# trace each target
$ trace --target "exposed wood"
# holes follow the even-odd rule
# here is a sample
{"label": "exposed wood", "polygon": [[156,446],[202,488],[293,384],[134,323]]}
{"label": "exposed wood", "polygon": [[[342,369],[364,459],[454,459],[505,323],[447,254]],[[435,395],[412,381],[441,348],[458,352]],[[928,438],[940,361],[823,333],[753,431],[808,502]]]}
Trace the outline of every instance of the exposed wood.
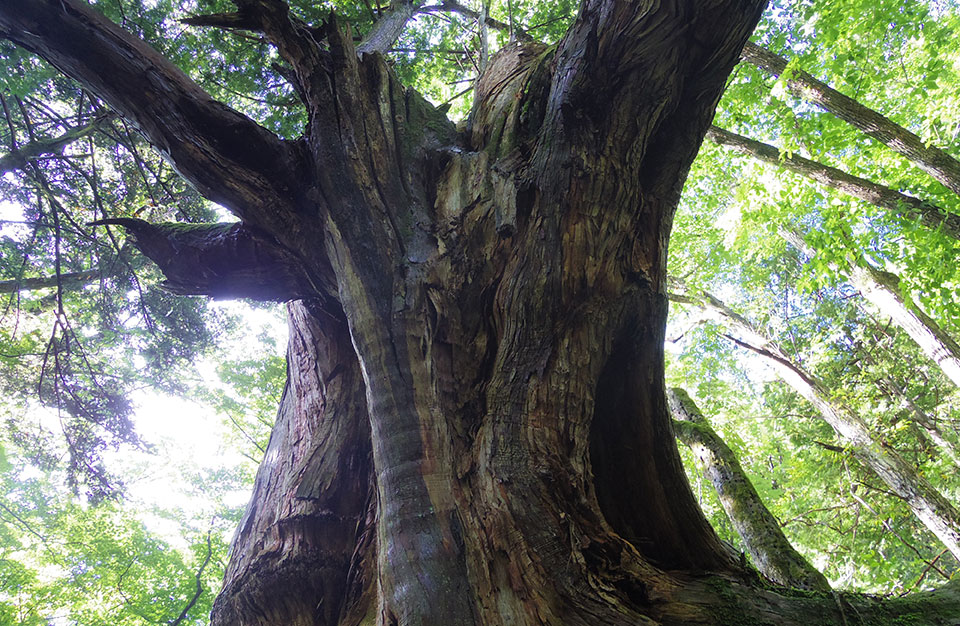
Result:
{"label": "exposed wood", "polygon": [[[281,0],[237,0],[238,9],[277,47],[310,114],[304,139],[286,143],[211,99],[156,53],[76,0],[8,0],[0,5],[0,34],[36,51],[110,103],[142,130],[207,197],[225,204],[244,221],[180,234],[168,226],[116,221],[143,233],[141,244],[165,263],[172,282],[195,288],[222,280],[221,268],[201,281],[188,274],[219,263],[246,269],[232,288],[301,295],[303,275],[324,295],[292,305],[288,381],[276,426],[212,616],[214,626],[343,624],[576,626],[728,624],[730,615],[749,614],[756,623],[808,624],[811,610],[827,621],[842,622],[832,599],[792,599],[761,589],[722,547],[690,493],[673,440],[663,386],[664,278],[666,243],[679,193],[733,66],[765,3],[760,0],[650,2],[587,0],[567,35],[554,49],[509,47],[480,81],[469,133],[461,134],[441,112],[399,82],[380,53],[358,54],[348,28],[330,18],[322,46]],[[263,286],[261,264],[280,263],[280,286]],[[950,594],[944,594],[940,615],[957,614]]]}

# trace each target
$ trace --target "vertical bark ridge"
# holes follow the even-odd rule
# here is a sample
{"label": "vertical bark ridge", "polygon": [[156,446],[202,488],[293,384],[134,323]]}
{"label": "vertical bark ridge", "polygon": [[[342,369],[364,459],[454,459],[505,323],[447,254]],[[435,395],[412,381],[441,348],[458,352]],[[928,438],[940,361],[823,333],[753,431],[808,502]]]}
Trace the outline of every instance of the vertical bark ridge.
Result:
{"label": "vertical bark ridge", "polygon": [[225,626],[272,625],[313,626],[340,623],[341,613],[358,608],[346,605],[345,599],[359,595],[348,587],[348,580],[363,581],[362,568],[372,566],[354,555],[362,534],[374,489],[366,405],[363,384],[344,321],[334,322],[324,313],[318,317],[308,304],[294,303],[289,306],[290,344],[288,355],[288,378],[274,430],[256,479],[251,502],[235,536],[224,587],[213,608],[212,623]]}

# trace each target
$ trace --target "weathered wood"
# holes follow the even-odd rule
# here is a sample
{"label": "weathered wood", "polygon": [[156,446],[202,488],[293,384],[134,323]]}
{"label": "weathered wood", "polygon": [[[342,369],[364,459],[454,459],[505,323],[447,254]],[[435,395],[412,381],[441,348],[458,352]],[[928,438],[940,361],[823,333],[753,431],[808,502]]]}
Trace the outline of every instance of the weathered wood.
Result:
{"label": "weathered wood", "polygon": [[[74,0],[8,0],[0,5],[0,34],[40,53],[137,123],[207,197],[225,203],[249,227],[268,236],[310,276],[320,275],[322,288],[292,307],[288,383],[276,426],[213,613],[214,626],[303,624],[534,625],[728,624],[729,611],[745,611],[759,624],[778,611],[791,616],[791,601],[761,590],[725,551],[694,502],[673,442],[663,385],[664,279],[666,244],[679,193],[733,65],[764,4],[761,0],[647,2],[587,0],[565,39],[555,49],[510,48],[488,66],[467,133],[460,134],[445,116],[397,80],[379,53],[358,55],[348,29],[331,18],[322,47],[281,0],[237,0],[238,10],[276,45],[311,116],[302,142],[283,142],[211,99],[156,53]],[[206,252],[207,232],[187,248]],[[169,228],[156,241],[172,246]]]}

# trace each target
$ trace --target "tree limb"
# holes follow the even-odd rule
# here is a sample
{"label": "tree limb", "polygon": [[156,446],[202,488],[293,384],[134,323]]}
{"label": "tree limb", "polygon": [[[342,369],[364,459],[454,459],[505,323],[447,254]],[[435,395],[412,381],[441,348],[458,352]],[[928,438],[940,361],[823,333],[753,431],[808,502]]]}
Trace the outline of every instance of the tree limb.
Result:
{"label": "tree limb", "polygon": [[[431,13],[444,12],[460,14],[471,19],[477,20],[481,20],[481,13],[474,10],[454,0],[445,0],[438,5],[430,5],[421,7],[416,10],[417,13]],[[487,15],[483,21],[486,26],[502,31],[512,33],[518,40],[527,42],[534,41],[533,37],[523,29],[500,21]]]}
{"label": "tree limb", "polygon": [[31,160],[44,155],[61,154],[64,148],[71,143],[90,134],[103,126],[113,116],[102,116],[83,126],[71,128],[55,138],[36,140],[21,146],[0,158],[0,175],[14,170],[23,168]]}
{"label": "tree limb", "polygon": [[109,103],[117,111],[136,124],[149,140],[171,160],[177,169],[208,198],[223,205],[240,216],[254,222],[279,205],[290,203],[291,191],[295,186],[299,161],[297,150],[248,118],[213,99],[179,69],[138,38],[114,24],[79,0],[5,0],[0,6],[0,35],[39,55]]}
{"label": "tree limb", "polygon": [[0,293],[12,293],[25,290],[32,290],[56,287],[66,288],[86,285],[100,277],[101,273],[100,269],[91,269],[76,272],[64,273],[58,276],[51,276],[0,281]]}
{"label": "tree limb", "polygon": [[186,618],[189,612],[199,599],[203,592],[202,579],[202,574],[212,558],[212,551],[211,532],[208,531],[206,539],[206,547],[207,545],[206,555],[198,570],[195,575],[196,590],[194,594],[180,613],[177,618],[169,622],[169,626],[179,626]]}
{"label": "tree limb", "polygon": [[323,279],[309,275],[301,259],[263,232],[240,223],[193,224],[173,223],[154,224],[135,218],[111,218],[92,222],[91,225],[120,225],[134,235],[138,249],[157,264],[166,277],[163,287],[171,292],[183,295],[205,295],[217,298],[248,298],[264,301],[284,301],[312,297],[331,298],[335,288]]}
{"label": "tree limb", "polygon": [[[939,148],[927,145],[916,135],[877,112],[861,104],[855,100],[833,89],[802,70],[793,70],[783,83],[796,96],[819,106],[910,160],[924,171],[956,193],[960,195],[960,162]],[[781,76],[788,65],[787,60],[758,45],[748,42],[742,51],[742,59],[775,76]]]}
{"label": "tree limb", "polygon": [[717,144],[804,176],[820,184],[865,201],[905,219],[917,220],[931,229],[942,228],[943,232],[960,241],[960,216],[932,204],[862,178],[799,156],[782,152],[774,146],[741,136],[712,125],[705,136]]}
{"label": "tree limb", "polygon": [[801,555],[795,549],[784,534],[779,524],[762,500],[732,450],[715,431],[690,396],[682,388],[672,387],[666,391],[677,437],[693,451],[711,482],[726,513],[742,540],[754,563],[763,575],[780,585],[830,592],[830,586],[826,578]]}

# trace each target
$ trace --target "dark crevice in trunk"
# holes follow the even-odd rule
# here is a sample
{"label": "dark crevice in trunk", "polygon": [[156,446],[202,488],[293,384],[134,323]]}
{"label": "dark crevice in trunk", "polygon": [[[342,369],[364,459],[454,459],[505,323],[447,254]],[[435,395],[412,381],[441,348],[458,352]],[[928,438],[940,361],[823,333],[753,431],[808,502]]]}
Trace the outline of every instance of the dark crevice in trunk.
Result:
{"label": "dark crevice in trunk", "polygon": [[733,566],[733,560],[726,552],[696,504],[682,469],[676,447],[662,445],[673,435],[668,416],[662,373],[663,326],[650,321],[665,315],[666,303],[662,297],[647,291],[637,309],[647,312],[627,322],[599,378],[595,392],[596,402],[590,437],[591,464],[598,502],[607,521],[617,533],[629,540],[642,554],[666,569],[726,569]]}

